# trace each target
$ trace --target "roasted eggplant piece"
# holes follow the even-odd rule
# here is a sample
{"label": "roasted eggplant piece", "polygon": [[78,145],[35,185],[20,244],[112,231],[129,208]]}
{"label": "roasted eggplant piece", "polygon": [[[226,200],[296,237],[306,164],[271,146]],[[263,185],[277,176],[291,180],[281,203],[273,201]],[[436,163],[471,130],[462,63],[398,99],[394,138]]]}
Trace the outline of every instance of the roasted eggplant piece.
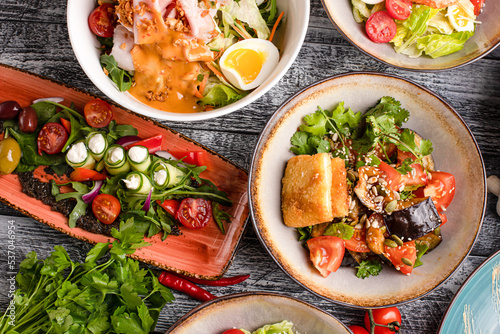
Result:
{"label": "roasted eggplant piece", "polygon": [[389,233],[392,235],[396,235],[404,241],[408,241],[417,239],[431,232],[435,229],[440,226],[442,222],[440,218],[437,210],[430,197],[425,200],[402,210],[393,212],[391,215],[383,215]]}

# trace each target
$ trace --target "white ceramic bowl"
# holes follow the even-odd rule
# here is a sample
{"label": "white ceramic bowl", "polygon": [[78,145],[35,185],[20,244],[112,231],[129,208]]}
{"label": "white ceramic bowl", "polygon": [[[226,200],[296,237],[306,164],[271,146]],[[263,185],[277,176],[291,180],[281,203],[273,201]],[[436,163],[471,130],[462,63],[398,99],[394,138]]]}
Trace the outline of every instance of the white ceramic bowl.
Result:
{"label": "white ceramic bowl", "polygon": [[307,30],[309,18],[309,0],[277,0],[278,7],[285,12],[285,19],[277,34],[282,35],[282,42],[280,46],[280,62],[266,81],[244,98],[227,106],[210,111],[188,114],[167,112],[150,107],[140,102],[127,92],[120,92],[112,81],[104,74],[99,61],[100,51],[96,48],[100,45],[95,36],[89,29],[87,21],[89,15],[96,6],[96,0],[68,0],[67,13],[67,25],[71,44],[77,59],[89,79],[108,97],[126,108],[146,116],[164,120],[179,121],[197,121],[221,116],[238,110],[253,102],[270,90],[284,75],[295,59],[302,45]]}
{"label": "white ceramic bowl", "polygon": [[225,296],[200,305],[179,319],[165,334],[220,334],[226,330],[233,328],[241,328],[252,331],[262,326],[287,320],[293,322],[296,333],[327,334],[346,334],[351,333],[346,326],[333,316],[309,304],[293,298],[271,293],[243,293]]}
{"label": "white ceramic bowl", "polygon": [[424,56],[416,58],[409,58],[408,56],[396,53],[391,43],[374,43],[367,36],[365,31],[364,24],[357,24],[353,18],[351,0],[321,0],[326,11],[330,19],[339,32],[355,46],[363,52],[376,59],[393,66],[409,70],[424,71],[433,71],[444,70],[465,65],[483,57],[494,49],[500,42],[500,9],[500,1],[486,1],[483,12],[478,16],[477,20],[483,22],[477,26],[475,35],[466,42],[463,50],[446,56],[434,59]]}
{"label": "white ceramic bowl", "polygon": [[[252,218],[254,226],[262,243],[280,267],[297,282],[315,294],[340,304],[358,307],[381,307],[404,303],[420,297],[433,290],[454,273],[470,251],[482,224],[486,199],[485,174],[482,158],[476,141],[465,123],[449,104],[425,88],[399,77],[364,72],[335,76],[316,83],[298,93],[283,104],[271,118],[262,133],[253,156],[249,185]],[[342,267],[327,278],[323,278],[311,264],[307,250],[300,245],[295,229],[284,225],[281,212],[281,181],[287,161],[294,155],[289,149],[291,137],[301,123],[304,116],[314,112],[318,106],[329,110],[342,101],[355,111],[365,111],[376,104],[382,96],[391,96],[402,102],[402,107],[410,112],[409,122],[404,125],[433,142],[433,156],[437,169],[452,173],[456,180],[456,194],[446,213],[449,221],[442,227],[443,243],[422,258],[424,265],[414,269],[410,277],[386,266],[379,276],[372,276],[363,280],[355,276],[356,268]]]}

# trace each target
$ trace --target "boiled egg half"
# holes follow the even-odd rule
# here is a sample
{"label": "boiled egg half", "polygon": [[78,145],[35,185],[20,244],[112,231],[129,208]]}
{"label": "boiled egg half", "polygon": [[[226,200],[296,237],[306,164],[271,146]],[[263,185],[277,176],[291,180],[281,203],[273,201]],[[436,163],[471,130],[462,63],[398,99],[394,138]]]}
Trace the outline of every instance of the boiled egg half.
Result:
{"label": "boiled egg half", "polygon": [[241,90],[250,90],[255,88],[262,84],[271,74],[276,67],[279,61],[279,51],[273,43],[263,39],[254,38],[242,40],[229,47],[223,54],[220,59],[219,64],[222,72],[229,82]]}
{"label": "boiled egg half", "polygon": [[447,9],[447,13],[446,15],[452,27],[457,31],[474,31],[475,26],[474,25],[476,17],[474,13],[474,7],[471,1],[467,0],[462,0],[456,5],[449,6]]}

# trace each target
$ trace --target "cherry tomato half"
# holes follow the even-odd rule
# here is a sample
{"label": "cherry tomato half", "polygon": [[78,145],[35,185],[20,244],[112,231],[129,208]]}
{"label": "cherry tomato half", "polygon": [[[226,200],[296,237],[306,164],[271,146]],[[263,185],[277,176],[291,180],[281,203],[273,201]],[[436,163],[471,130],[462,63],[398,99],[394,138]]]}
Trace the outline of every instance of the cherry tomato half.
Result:
{"label": "cherry tomato half", "polygon": [[114,6],[111,4],[104,4],[93,10],[88,19],[88,23],[89,27],[94,34],[101,37],[112,37],[114,32],[114,24],[115,26],[114,17]]}
{"label": "cherry tomato half", "polygon": [[480,14],[482,9],[484,5],[485,0],[471,0],[471,2],[474,6],[474,13],[477,17]]}
{"label": "cherry tomato half", "polygon": [[374,42],[379,43],[385,43],[391,41],[394,37],[396,33],[397,27],[392,17],[388,13],[387,11],[379,11],[372,14],[368,19],[366,23],[365,29],[369,38]]}
{"label": "cherry tomato half", "polygon": [[84,113],[86,121],[91,127],[100,128],[108,126],[111,121],[113,117],[113,113],[110,105],[106,102],[99,99],[95,99],[88,102],[87,103],[84,108]]}
{"label": "cherry tomato half", "polygon": [[92,203],[92,210],[97,219],[101,222],[105,224],[110,224],[114,222],[114,221],[120,213],[121,207],[119,200],[115,197],[111,195],[107,194],[98,194],[94,199]]}
{"label": "cherry tomato half", "polygon": [[352,325],[350,326],[347,327],[354,333],[352,334],[369,334],[369,333],[366,329],[361,326],[355,325]]}
{"label": "cherry tomato half", "polygon": [[353,236],[348,240],[344,240],[346,249],[356,252],[370,252],[370,250],[367,245],[366,240],[366,231],[364,228],[360,229],[355,228]]}
{"label": "cherry tomato half", "polygon": [[244,334],[244,332],[239,329],[230,329],[225,331],[221,334]]}
{"label": "cherry tomato half", "polygon": [[410,275],[413,269],[413,265],[408,265],[403,262],[402,258],[406,258],[413,264],[415,263],[417,254],[416,250],[415,241],[411,241],[409,242],[404,242],[403,246],[393,247],[385,246],[384,253],[385,257],[390,260],[393,265],[402,273],[406,275]]}
{"label": "cherry tomato half", "polygon": [[438,211],[441,212],[445,211],[454,198],[455,190],[455,179],[453,175],[449,173],[445,172],[431,172],[430,177],[428,181],[428,185],[423,189],[423,196],[421,192],[418,192],[416,196],[431,197]]}
{"label": "cherry tomato half", "polygon": [[410,0],[386,0],[386,8],[390,16],[395,19],[400,20],[406,20],[411,14],[412,5],[412,1]]}
{"label": "cherry tomato half", "polygon": [[42,151],[50,154],[60,153],[68,138],[68,134],[65,128],[61,124],[53,122],[50,122],[45,124],[39,132],[37,139],[38,154],[42,155]]}
{"label": "cherry tomato half", "polygon": [[156,202],[171,215],[174,217],[176,216],[177,211],[179,207],[179,203],[177,200],[173,199],[169,200],[165,200],[162,202],[161,200],[157,200]]}
{"label": "cherry tomato half", "polygon": [[182,200],[177,211],[175,218],[183,225],[188,228],[193,229],[197,229],[205,227],[208,223],[212,216],[211,202],[201,198],[187,198]]}
{"label": "cherry tomato half", "polygon": [[327,277],[332,272],[337,271],[343,259],[345,251],[344,241],[340,238],[333,236],[320,236],[308,240],[307,243],[310,253],[310,260],[323,277]]}
{"label": "cherry tomato half", "polygon": [[[375,309],[372,310],[374,322],[378,324],[387,325],[392,322],[396,321],[401,325],[401,316],[400,312],[397,307],[389,307],[391,308]],[[377,334],[393,334],[396,333],[388,328],[384,327],[376,326],[374,333]],[[368,311],[365,314],[364,321],[366,329],[370,332],[370,323]]]}

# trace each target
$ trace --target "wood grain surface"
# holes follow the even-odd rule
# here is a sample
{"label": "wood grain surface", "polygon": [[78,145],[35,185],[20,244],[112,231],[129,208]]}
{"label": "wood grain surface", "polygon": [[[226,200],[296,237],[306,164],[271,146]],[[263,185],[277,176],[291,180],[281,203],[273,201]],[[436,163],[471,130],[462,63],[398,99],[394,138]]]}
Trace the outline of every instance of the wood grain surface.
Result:
{"label": "wood grain surface", "polygon": [[[436,92],[452,105],[468,124],[476,139],[482,152],[488,175],[500,173],[500,49],[495,50],[482,59],[461,68],[440,72],[419,73],[397,69],[381,63],[365,55],[349,43],[333,28],[319,0],[312,0],[310,23],[305,42],[297,59],[283,79],[268,93],[251,105],[230,115],[206,121],[190,123],[162,122],[166,125],[188,136],[248,169],[255,144],[268,118],[284,100],[305,86],[328,76],[353,71],[376,71],[399,75],[414,81]],[[39,0],[0,0],[0,63],[31,71],[99,95],[102,95],[84,74],[71,50],[66,27],[66,2],[62,0],[45,1]],[[363,311],[335,305],[307,292],[281,271],[260,244],[250,224],[227,276],[250,273],[252,278],[237,286],[221,288],[207,288],[216,295],[248,291],[273,291],[296,297],[313,304],[334,315],[348,325],[362,324]],[[490,255],[500,248],[500,219],[495,210],[497,198],[489,193],[486,214],[482,229],[470,255],[456,273],[439,288],[420,299],[400,307],[403,318],[403,333],[435,333],[451,299],[469,274]],[[73,259],[82,260],[91,246],[52,229],[0,203],[0,309],[4,310],[8,302],[7,229],[8,222],[13,220],[16,227],[16,264],[18,265],[27,252],[34,250],[43,258],[57,245],[63,245]],[[176,301],[163,310],[156,331],[162,333],[179,318],[200,303],[175,291]]]}

